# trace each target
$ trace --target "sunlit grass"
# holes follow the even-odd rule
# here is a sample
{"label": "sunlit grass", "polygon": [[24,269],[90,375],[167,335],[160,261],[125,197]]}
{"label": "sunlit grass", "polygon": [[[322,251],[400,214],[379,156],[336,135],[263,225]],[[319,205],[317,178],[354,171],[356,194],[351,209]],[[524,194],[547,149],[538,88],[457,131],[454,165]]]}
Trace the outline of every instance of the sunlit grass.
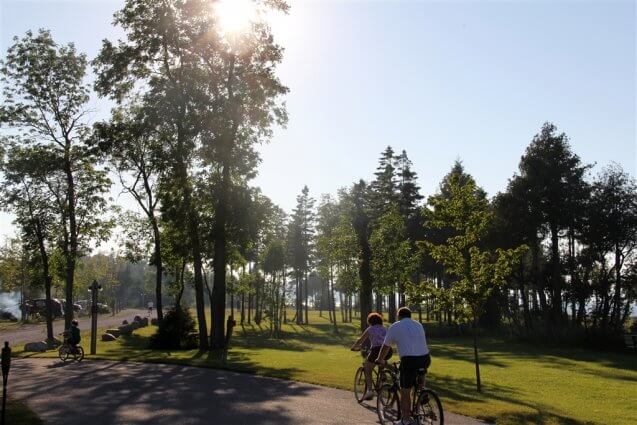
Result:
{"label": "sunlit grass", "polygon": [[[480,394],[475,391],[475,374],[471,341],[467,338],[429,338],[433,361],[430,371],[430,385],[443,396],[444,405],[447,410],[504,424],[626,424],[637,423],[632,407],[637,396],[637,362],[635,356],[630,354],[596,352],[573,349],[556,349],[504,342],[499,339],[484,339],[480,342],[484,393]],[[230,369],[324,385],[350,390],[354,372],[361,360],[358,354],[350,352],[348,348],[358,333],[356,324],[339,324],[339,333],[335,334],[326,317],[320,318],[317,312],[311,312],[310,325],[304,326],[289,324],[283,326],[281,338],[277,340],[269,338],[269,324],[237,326],[226,366],[222,364],[218,353],[200,355],[196,350],[174,351],[147,349],[148,340],[155,327],[141,328],[131,337],[123,337],[114,342],[98,342],[96,358],[102,359],[173,363],[211,367],[226,367]],[[89,340],[86,334],[82,343],[88,352]],[[47,352],[44,356],[55,357],[56,352]]]}

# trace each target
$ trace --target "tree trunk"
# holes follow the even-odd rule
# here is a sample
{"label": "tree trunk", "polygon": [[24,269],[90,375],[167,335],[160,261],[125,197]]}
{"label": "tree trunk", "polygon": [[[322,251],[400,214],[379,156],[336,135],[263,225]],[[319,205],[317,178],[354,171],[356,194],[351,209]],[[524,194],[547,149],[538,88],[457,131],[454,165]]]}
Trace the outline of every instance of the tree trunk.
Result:
{"label": "tree trunk", "polygon": [[69,329],[74,316],[73,302],[74,275],[78,250],[78,229],[76,221],[76,200],[75,183],[72,169],[71,156],[71,142],[67,139],[64,153],[65,161],[65,169],[67,184],[67,205],[69,240],[69,245],[66,250],[65,285],[65,295],[66,299],[65,310],[65,329]]}
{"label": "tree trunk", "polygon": [[305,274],[304,285],[304,290],[305,310],[305,324],[309,324],[308,310],[309,306],[308,299],[308,273],[306,270]]}
{"label": "tree trunk", "polygon": [[361,327],[361,331],[365,330],[368,326],[366,320],[372,309],[372,288],[373,282],[370,269],[371,255],[371,250],[366,234],[360,235],[359,233],[358,237],[360,250],[359,261],[359,278],[361,283],[360,292],[360,311],[361,315],[360,319]]}
{"label": "tree trunk", "polygon": [[156,282],[155,287],[156,303],[157,319],[159,325],[163,320],[162,286],[163,268],[161,249],[159,228],[156,220],[151,211],[151,222],[153,227],[154,245],[154,258],[156,269]]}
{"label": "tree trunk", "polygon": [[393,324],[396,320],[396,294],[393,288],[388,296],[388,314],[389,322]]}
{"label": "tree trunk", "polygon": [[551,232],[551,310],[552,314],[551,321],[554,323],[547,324],[551,329],[561,324],[562,308],[560,261],[559,256],[559,232],[556,224],[551,224],[550,228]]}
{"label": "tree trunk", "polygon": [[474,357],[476,377],[476,384],[478,392],[482,392],[480,372],[477,339],[477,326],[476,315],[474,311],[473,318],[473,333],[474,353]]}
{"label": "tree trunk", "polygon": [[619,329],[621,326],[622,321],[621,318],[621,276],[622,258],[622,254],[618,243],[615,246],[615,263],[614,267],[615,275],[615,284],[614,303],[615,307],[613,311],[613,322],[615,327]]}

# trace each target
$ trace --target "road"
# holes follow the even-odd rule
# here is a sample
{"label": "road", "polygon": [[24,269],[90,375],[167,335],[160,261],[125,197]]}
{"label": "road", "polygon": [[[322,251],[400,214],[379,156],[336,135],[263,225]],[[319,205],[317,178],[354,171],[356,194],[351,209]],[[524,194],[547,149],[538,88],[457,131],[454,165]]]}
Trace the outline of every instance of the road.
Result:
{"label": "road", "polygon": [[[8,340],[11,346],[18,346],[30,342],[42,341],[46,339],[46,325],[43,323],[35,324],[21,325],[15,328],[11,328],[7,330],[0,331],[0,344]],[[128,309],[122,311],[114,316],[108,314],[98,315],[98,328],[101,329],[120,326],[124,319],[131,321],[135,315],[148,316],[147,310],[133,309]],[[58,319],[53,322],[54,335],[60,339],[59,335],[64,331],[64,319]],[[90,317],[78,317],[80,329],[84,331],[90,330]]]}
{"label": "road", "polygon": [[[9,394],[22,399],[49,425],[128,425],[279,424],[377,424],[376,414],[371,406],[357,405],[351,392],[289,381],[218,370],[162,364],[90,361],[63,364],[58,361],[46,359],[18,359],[13,362],[9,384]],[[445,419],[446,425],[478,425],[483,423],[476,420],[448,413]]]}

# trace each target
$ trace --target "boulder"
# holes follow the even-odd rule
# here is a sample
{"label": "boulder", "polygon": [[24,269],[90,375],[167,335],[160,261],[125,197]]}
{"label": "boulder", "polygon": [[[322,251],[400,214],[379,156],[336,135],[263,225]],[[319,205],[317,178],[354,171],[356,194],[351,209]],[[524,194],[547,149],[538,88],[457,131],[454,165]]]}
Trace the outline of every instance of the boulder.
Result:
{"label": "boulder", "polygon": [[105,333],[101,336],[101,340],[107,342],[111,341],[115,341],[117,338],[113,335],[109,333]]}
{"label": "boulder", "polygon": [[54,349],[60,346],[61,345],[61,341],[59,339],[53,338],[51,340],[47,340],[47,348],[50,349]]}
{"label": "boulder", "polygon": [[123,320],[122,325],[127,325],[130,323],[126,320]]}
{"label": "boulder", "polygon": [[138,323],[142,321],[142,317],[139,315],[135,315],[133,319],[133,322],[138,322]]}
{"label": "boulder", "polygon": [[133,329],[130,325],[126,324],[128,325],[123,325],[117,328],[120,332],[120,336],[121,335],[129,336],[132,335]]}
{"label": "boulder", "polygon": [[135,330],[141,327],[139,322],[133,321],[135,322],[131,322],[128,326],[132,329]]}
{"label": "boulder", "polygon": [[152,318],[150,322],[151,325],[156,326],[158,325],[158,319],[156,318]]}
{"label": "boulder", "polygon": [[32,342],[25,344],[24,351],[27,352],[45,352],[47,349],[47,343],[45,342],[39,341],[41,342]]}
{"label": "boulder", "polygon": [[145,319],[144,317],[142,321],[141,322],[141,326],[144,327],[148,326],[149,322],[147,316]]}
{"label": "boulder", "polygon": [[121,334],[120,330],[118,329],[107,329],[106,332],[107,334],[111,334],[112,335],[116,338],[118,338]]}

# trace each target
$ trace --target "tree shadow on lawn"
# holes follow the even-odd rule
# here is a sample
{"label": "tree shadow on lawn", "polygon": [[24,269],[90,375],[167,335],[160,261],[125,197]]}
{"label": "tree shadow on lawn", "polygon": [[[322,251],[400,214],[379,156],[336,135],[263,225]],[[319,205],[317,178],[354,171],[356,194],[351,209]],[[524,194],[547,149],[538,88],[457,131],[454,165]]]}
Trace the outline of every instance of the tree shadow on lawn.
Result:
{"label": "tree shadow on lawn", "polygon": [[[637,363],[635,354],[593,350],[586,350],[579,348],[562,348],[547,346],[541,346],[520,342],[511,342],[496,338],[484,338],[478,341],[481,364],[490,364],[502,367],[508,367],[505,363],[499,362],[494,358],[501,357],[510,360],[530,361],[536,364],[562,368],[594,375],[606,374],[608,378],[635,381],[635,379],[618,373],[600,371],[574,362],[589,362],[616,369],[621,369],[637,373]],[[458,337],[451,339],[431,339],[432,355],[442,353],[441,357],[473,362],[473,342],[471,338]]]}
{"label": "tree shadow on lawn", "polygon": [[456,402],[482,404],[491,401],[497,401],[520,406],[522,411],[500,411],[493,415],[479,415],[479,418],[491,422],[509,423],[514,424],[588,425],[594,423],[576,420],[551,412],[551,407],[541,404],[532,404],[519,400],[519,393],[512,388],[488,382],[483,384],[483,393],[477,393],[475,380],[464,378],[454,378],[447,375],[430,374],[428,378],[427,384],[442,397]]}
{"label": "tree shadow on lawn", "polygon": [[[28,397],[38,408],[38,400],[42,400],[46,407],[43,411],[45,418],[53,423],[78,424],[90,423],[94,425],[115,423],[160,425],[177,423],[200,424],[262,423],[281,424],[293,423],[292,417],[287,410],[275,402],[282,398],[309,394],[313,389],[286,381],[253,377],[248,375],[201,368],[169,365],[111,362],[98,364],[90,362],[78,363],[64,371],[64,376],[47,368],[48,373],[38,373],[37,383],[26,379],[13,381],[13,390]],[[23,370],[22,374],[37,373],[38,371]]]}

